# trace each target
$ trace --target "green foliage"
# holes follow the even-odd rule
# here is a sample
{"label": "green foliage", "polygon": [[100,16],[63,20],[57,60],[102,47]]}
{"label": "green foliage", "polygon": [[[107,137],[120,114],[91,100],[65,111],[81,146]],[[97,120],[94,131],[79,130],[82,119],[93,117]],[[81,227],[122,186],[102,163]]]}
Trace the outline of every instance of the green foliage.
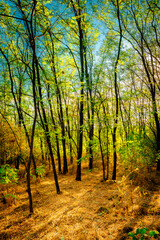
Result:
{"label": "green foliage", "polygon": [[0,182],[1,184],[16,183],[18,182],[18,173],[17,175],[18,170],[17,169],[13,169],[9,164],[4,164],[6,165],[2,165],[0,168]]}
{"label": "green foliage", "polygon": [[[36,168],[36,172],[38,175],[39,176],[42,178],[44,177],[46,173],[45,166],[43,165],[41,166],[40,166]],[[32,173],[31,172],[30,170],[30,175],[33,179],[35,181],[36,180],[36,176]],[[27,174],[28,173],[24,174],[27,175]]]}
{"label": "green foliage", "polygon": [[94,169],[89,169],[86,171],[87,173],[90,172],[90,174],[93,170]]}
{"label": "green foliage", "polygon": [[84,156],[77,160],[76,160],[79,165],[82,161],[87,161],[87,160],[90,155],[88,154]]}
{"label": "green foliage", "polygon": [[158,151],[156,155],[156,161],[155,159],[156,163],[160,158],[160,151]]}
{"label": "green foliage", "polygon": [[137,239],[141,240],[145,239],[146,236],[148,240],[148,237],[153,237],[155,238],[159,233],[158,231],[154,231],[152,230],[147,233],[148,229],[147,228],[143,228],[139,229],[139,227],[136,231],[136,233],[131,232],[130,231],[128,235],[131,237],[132,237],[133,240],[139,240]]}
{"label": "green foliage", "polygon": [[[33,179],[35,181],[36,180],[36,176],[34,174],[30,173],[30,175]],[[26,175],[27,175],[27,174],[26,173]]]}
{"label": "green foliage", "polygon": [[149,236],[152,237],[153,237],[159,234],[159,232],[157,231],[153,231],[153,230],[149,232]]}
{"label": "green foliage", "polygon": [[128,137],[123,147],[121,147],[119,151],[121,159],[123,160],[123,163],[128,165],[129,162],[135,167],[140,163],[147,165],[151,165],[154,164],[156,157],[156,148],[154,142],[144,133],[142,134],[138,132],[138,134],[135,130],[135,132],[132,132]]}
{"label": "green foliage", "polygon": [[42,178],[44,177],[46,173],[45,166],[43,165],[41,166],[40,166],[36,168],[36,172],[38,175],[39,176]]}
{"label": "green foliage", "polygon": [[17,196],[12,194],[6,194],[6,195],[7,200],[10,196],[11,197],[15,199],[17,199]]}

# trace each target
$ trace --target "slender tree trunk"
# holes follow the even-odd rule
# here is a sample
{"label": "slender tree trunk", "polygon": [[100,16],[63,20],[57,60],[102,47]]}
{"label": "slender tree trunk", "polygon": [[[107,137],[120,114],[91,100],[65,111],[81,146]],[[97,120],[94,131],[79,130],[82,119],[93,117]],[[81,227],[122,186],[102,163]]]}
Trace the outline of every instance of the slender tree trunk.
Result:
{"label": "slender tree trunk", "polygon": [[78,7],[76,7],[73,1],[74,0],[70,0],[70,1],[72,5],[75,16],[77,21],[79,35],[79,39],[80,61],[81,70],[80,83],[80,88],[81,86],[80,94],[80,98],[79,117],[79,128],[78,141],[78,145],[77,164],[77,170],[76,179],[77,181],[81,181],[81,162],[83,147],[83,121],[84,115],[83,111],[84,107],[84,73],[85,75],[84,66],[84,48],[83,41],[84,41],[82,25],[82,15],[81,17],[82,12],[79,0],[78,3]]}
{"label": "slender tree trunk", "polygon": [[102,126],[101,121],[99,117],[99,113],[97,111],[98,124],[99,128],[98,129],[98,136],[100,148],[102,160],[103,174],[103,180],[105,181],[106,180],[105,173],[105,163],[103,149],[102,145],[101,134]]}
{"label": "slender tree trunk", "polygon": [[[58,195],[60,192],[60,191],[57,174],[56,171],[55,165],[52,148],[51,142],[50,135],[47,118],[42,95],[41,81],[40,79],[39,66],[38,59],[36,53],[35,38],[34,33],[35,35],[33,28],[33,24],[31,20],[31,33],[28,29],[29,33],[30,44],[33,52],[33,57],[35,66],[37,81],[38,84],[37,85],[39,95],[39,99],[42,112],[41,121],[43,121],[42,124],[42,125],[44,128],[45,135],[49,150],[52,163],[53,170],[55,182],[57,193]],[[32,13],[34,13],[34,9],[36,8],[37,1],[35,0],[33,0],[34,4],[33,10]],[[24,11],[22,10],[21,10],[22,12]],[[19,1],[21,0],[17,0]],[[43,116],[43,119],[42,118]]]}
{"label": "slender tree trunk", "polygon": [[106,180],[109,179],[109,155],[110,157],[109,150],[109,130],[110,126],[109,125],[109,121],[108,117],[105,117],[109,115],[109,107],[107,102],[107,113],[105,107],[103,102],[102,101],[103,113],[103,120],[106,127],[106,131],[107,137],[106,146],[107,150],[106,148],[107,152],[107,173]]}
{"label": "slender tree trunk", "polygon": [[83,142],[83,116],[84,100],[84,75],[83,58],[83,34],[81,28],[80,30],[80,50],[81,66],[81,91],[80,96],[81,94],[80,103],[80,108],[79,115],[80,119],[79,126],[79,131],[78,148],[78,153],[77,160],[78,158],[77,168],[77,172],[76,179],[77,181],[81,181],[81,160],[82,156]]}
{"label": "slender tree trunk", "polygon": [[[19,81],[20,81],[19,84],[18,98],[18,102],[20,113],[22,111],[21,107],[22,97],[22,80],[20,76]],[[18,155],[15,162],[15,166],[18,171],[19,169],[19,168],[21,157],[21,153],[19,154]],[[18,125],[20,132],[21,130],[22,125],[21,122],[22,124],[22,119],[19,118]],[[18,115],[19,117],[21,116],[19,115]]]}
{"label": "slender tree trunk", "polygon": [[66,103],[66,99],[65,101],[65,106],[66,104],[65,108],[66,110],[67,124],[67,128],[69,140],[70,155],[70,163],[73,164],[73,160],[72,145],[72,140],[71,136],[70,123],[68,109],[68,107]]}
{"label": "slender tree trunk", "polygon": [[112,179],[115,180],[116,178],[117,159],[116,141],[116,134],[118,122],[119,108],[119,101],[118,92],[117,75],[117,71],[118,63],[120,56],[121,47],[122,39],[122,31],[120,19],[119,4],[119,0],[116,0],[117,15],[119,26],[120,34],[118,50],[117,58],[116,60],[114,72],[114,84],[116,100],[116,110],[114,123],[113,134],[113,154],[114,158],[113,171]]}
{"label": "slender tree trunk", "polygon": [[48,84],[48,91],[47,89],[48,99],[50,109],[51,117],[54,129],[56,140],[57,154],[58,164],[58,168],[60,174],[62,172],[61,167],[61,162],[60,151],[59,142],[57,130],[56,124],[53,113],[51,101],[50,96],[50,87]]}
{"label": "slender tree trunk", "polygon": [[62,139],[63,155],[63,174],[66,174],[68,172],[68,168],[66,152],[66,147],[65,132],[65,128],[63,112],[62,101],[61,92],[59,87],[58,84],[56,69],[55,62],[55,57],[54,42],[52,38],[52,35],[50,31],[49,30],[50,39],[51,37],[52,49],[52,60],[53,66],[52,64],[52,69],[54,76],[55,86],[56,90],[57,100],[58,113],[61,127],[62,131]]}
{"label": "slender tree trunk", "polygon": [[93,145],[94,127],[94,104],[92,94],[92,80],[89,75],[88,70],[87,55],[86,46],[84,47],[84,51],[85,69],[85,74],[87,85],[87,103],[88,107],[87,113],[88,111],[88,116],[89,134],[89,168],[90,170],[93,169]]}
{"label": "slender tree trunk", "polygon": [[106,110],[106,106],[105,108],[104,102],[102,98],[100,91],[99,94],[101,101],[103,112],[103,120],[105,127],[107,136],[106,137],[106,143],[107,159],[107,176],[105,178],[106,181],[109,177],[109,155],[110,157],[109,148],[109,130],[110,128],[108,116],[109,116],[109,107],[107,102],[107,112]]}
{"label": "slender tree trunk", "polygon": [[50,137],[48,124],[45,110],[43,101],[41,85],[40,77],[39,72],[38,61],[36,56],[35,54],[36,60],[36,69],[37,73],[38,87],[39,95],[40,99],[40,103],[42,112],[43,120],[44,121],[42,125],[45,126],[45,130],[44,128],[47,143],[48,145],[49,150],[52,164],[54,176],[55,182],[57,193],[58,194],[60,193],[59,182],[58,184],[58,179],[56,171],[54,159],[53,154],[51,143],[51,141]]}
{"label": "slender tree trunk", "polygon": [[40,145],[41,151],[42,163],[45,163],[44,153],[43,146],[43,142],[41,136],[40,139]]}

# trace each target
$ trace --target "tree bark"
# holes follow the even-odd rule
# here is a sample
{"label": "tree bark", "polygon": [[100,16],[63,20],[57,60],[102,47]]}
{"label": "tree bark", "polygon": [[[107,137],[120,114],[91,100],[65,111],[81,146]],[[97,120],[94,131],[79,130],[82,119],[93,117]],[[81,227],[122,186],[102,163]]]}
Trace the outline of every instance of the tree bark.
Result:
{"label": "tree bark", "polygon": [[112,179],[115,180],[116,178],[117,159],[116,141],[116,134],[118,122],[119,108],[119,101],[118,92],[117,75],[117,71],[118,63],[120,56],[121,47],[122,39],[122,31],[120,17],[119,4],[119,0],[116,0],[117,15],[119,26],[120,33],[118,49],[117,59],[116,60],[114,72],[114,87],[115,91],[116,105],[116,110],[114,123],[113,134],[113,154],[114,158],[113,171]]}

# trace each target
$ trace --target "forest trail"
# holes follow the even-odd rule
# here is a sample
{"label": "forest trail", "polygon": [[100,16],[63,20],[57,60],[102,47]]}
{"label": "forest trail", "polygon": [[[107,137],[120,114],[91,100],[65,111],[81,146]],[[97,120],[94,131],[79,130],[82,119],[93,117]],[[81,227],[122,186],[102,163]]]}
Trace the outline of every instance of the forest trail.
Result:
{"label": "forest trail", "polygon": [[[134,179],[130,180],[124,178],[120,181],[120,176],[116,182],[112,181],[101,182],[102,172],[96,169],[91,173],[83,169],[82,181],[75,181],[74,176],[68,174],[67,176],[59,175],[59,183],[61,187],[61,195],[56,195],[53,176],[51,175],[43,179],[38,183],[33,182],[32,186],[34,210],[34,215],[28,217],[28,201],[24,183],[15,187],[15,195],[19,198],[10,206],[0,204],[0,222],[0,239],[11,239],[20,240],[24,239],[61,240],[98,240],[103,239],[107,240],[111,239],[116,240],[129,239],[128,234],[129,231],[134,231],[138,228],[146,227],[151,230],[155,229],[160,231],[160,181],[160,177],[153,172],[151,179],[143,183],[143,187],[133,185]],[[138,181],[138,175],[136,175],[134,180]]]}

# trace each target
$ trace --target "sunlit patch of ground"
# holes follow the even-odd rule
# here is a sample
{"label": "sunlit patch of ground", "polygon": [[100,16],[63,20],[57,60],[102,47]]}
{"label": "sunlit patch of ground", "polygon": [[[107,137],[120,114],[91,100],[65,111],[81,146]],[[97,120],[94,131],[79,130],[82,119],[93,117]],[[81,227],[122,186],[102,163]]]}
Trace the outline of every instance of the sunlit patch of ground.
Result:
{"label": "sunlit patch of ground", "polygon": [[[135,176],[122,178],[118,177],[117,182],[111,181],[102,182],[102,171],[97,169],[90,173],[83,169],[82,182],[75,181],[75,175],[59,175],[59,182],[62,193],[57,195],[55,189],[54,180],[52,174],[44,179],[37,183],[33,181],[32,187],[34,210],[34,214],[29,217],[28,206],[28,198],[26,190],[26,183],[21,184],[14,186],[14,193],[18,198],[13,202],[5,204],[0,203],[0,239],[9,239],[20,240],[25,239],[60,240],[99,240],[103,239],[107,240],[112,239],[117,240],[130,239],[127,232],[134,231],[138,228],[148,227],[151,230],[160,230],[160,177],[154,171],[151,177],[152,182],[143,176],[139,171],[135,172]],[[13,186],[7,190],[9,191],[13,190]],[[141,184],[137,185],[138,179]]]}

